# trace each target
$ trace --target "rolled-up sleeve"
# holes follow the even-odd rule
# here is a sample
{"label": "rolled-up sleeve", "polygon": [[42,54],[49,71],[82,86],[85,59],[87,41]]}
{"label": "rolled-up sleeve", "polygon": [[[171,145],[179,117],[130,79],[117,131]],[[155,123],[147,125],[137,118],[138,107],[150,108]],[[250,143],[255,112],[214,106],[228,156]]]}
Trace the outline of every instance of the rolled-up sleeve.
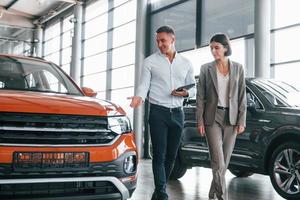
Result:
{"label": "rolled-up sleeve", "polygon": [[137,89],[136,96],[140,96],[143,100],[144,102],[145,100],[150,86],[151,76],[151,69],[149,65],[147,60],[145,60],[143,64],[142,69],[141,75],[139,79],[139,85]]}

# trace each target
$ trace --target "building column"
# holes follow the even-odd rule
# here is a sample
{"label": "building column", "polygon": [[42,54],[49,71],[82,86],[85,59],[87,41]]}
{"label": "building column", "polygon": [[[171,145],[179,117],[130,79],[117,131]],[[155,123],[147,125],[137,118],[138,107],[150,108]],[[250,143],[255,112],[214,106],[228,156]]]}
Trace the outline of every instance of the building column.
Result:
{"label": "building column", "polygon": [[271,19],[271,0],[255,0],[255,77],[264,78],[270,78],[270,41]]}
{"label": "building column", "polygon": [[[135,58],[135,75],[134,90],[136,95],[137,88],[139,84],[139,80],[141,72],[142,66],[143,61],[145,57],[145,53],[146,33],[146,27],[147,5],[147,0],[137,0],[137,6],[136,27],[136,33],[137,31],[136,37]],[[134,110],[133,123],[134,130],[136,134],[136,142],[140,158],[143,154],[142,155],[143,148],[143,139],[144,131],[143,133],[144,121],[143,117],[144,113],[144,106],[140,106]]]}
{"label": "building column", "polygon": [[41,25],[39,24],[37,24],[36,27],[34,37],[33,43],[34,41],[34,47],[33,54],[38,57],[42,57],[42,48],[43,34],[43,30]]}
{"label": "building column", "polygon": [[254,39],[245,39],[245,48],[247,57],[246,55],[245,58],[245,66],[247,66],[246,71],[245,69],[246,73],[245,76],[248,77],[253,77],[256,75],[254,74],[255,68],[254,70],[255,66],[254,59],[255,58],[254,53],[254,48],[255,50],[254,43]]}
{"label": "building column", "polygon": [[[112,12],[108,12],[108,17],[107,30],[109,30],[107,34],[107,60],[106,64],[107,68],[106,79],[106,98],[107,100],[111,100],[111,96],[112,90],[111,91],[112,85],[112,64],[113,38],[113,25],[114,15],[114,11],[110,11]],[[114,1],[109,1],[108,4],[108,9],[110,10],[114,8]]]}
{"label": "building column", "polygon": [[77,2],[74,8],[74,19],[75,17],[74,24],[74,32],[72,40],[72,52],[71,61],[70,74],[74,81],[79,85],[80,85],[81,71],[81,58],[82,44],[81,39],[82,41],[82,17],[83,7],[82,2]]}

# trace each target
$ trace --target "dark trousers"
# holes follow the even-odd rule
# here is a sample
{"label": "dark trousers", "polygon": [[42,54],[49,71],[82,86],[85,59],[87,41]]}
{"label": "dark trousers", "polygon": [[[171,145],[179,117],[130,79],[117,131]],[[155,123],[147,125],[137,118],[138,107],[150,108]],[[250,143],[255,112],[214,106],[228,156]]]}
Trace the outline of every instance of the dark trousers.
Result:
{"label": "dark trousers", "polygon": [[[183,112],[181,108],[171,109],[151,104],[150,107],[149,123],[151,140],[152,140],[153,154],[152,166],[154,178],[155,188],[155,192],[158,194],[158,199],[167,199],[166,189],[166,184],[172,171],[176,157],[181,138],[183,126],[184,117]],[[161,198],[159,196],[166,196]]]}

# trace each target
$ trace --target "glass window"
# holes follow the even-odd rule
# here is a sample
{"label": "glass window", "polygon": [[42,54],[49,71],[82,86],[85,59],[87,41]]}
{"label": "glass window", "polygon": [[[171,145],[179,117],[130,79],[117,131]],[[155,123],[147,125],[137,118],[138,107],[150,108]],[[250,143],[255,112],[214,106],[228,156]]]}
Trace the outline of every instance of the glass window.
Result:
{"label": "glass window", "polygon": [[122,45],[135,41],[136,25],[136,21],[133,21],[133,22],[123,25],[113,30],[113,47],[121,46]]}
{"label": "glass window", "polygon": [[96,98],[97,96],[97,98],[105,100],[106,98],[106,91],[102,92],[97,92]]}
{"label": "glass window", "polygon": [[114,12],[113,23],[113,27],[119,26],[127,22],[134,20],[136,17],[136,1],[129,1],[129,2],[121,6],[116,8],[113,12]]}
{"label": "glass window", "polygon": [[53,52],[59,51],[60,47],[60,37],[56,37],[50,40],[45,42],[45,55],[47,55]]}
{"label": "glass window", "polygon": [[69,47],[62,50],[62,62],[61,64],[63,65],[71,62],[71,57],[72,51],[71,47]]}
{"label": "glass window", "polygon": [[274,15],[273,13],[274,19],[274,24],[272,28],[279,28],[281,27],[299,23],[300,21],[300,14],[299,9],[300,5],[300,1],[296,0],[272,0],[272,2],[274,6]]}
{"label": "glass window", "polygon": [[111,91],[111,101],[121,106],[124,110],[129,118],[130,118],[131,122],[133,121],[133,109],[129,106],[131,101],[126,98],[134,95],[134,87],[130,88],[114,90]]}
{"label": "glass window", "polygon": [[96,54],[100,52],[106,51],[107,49],[107,33],[104,33],[102,34],[87,40],[85,40],[84,45],[84,55],[85,57]]}
{"label": "glass window", "polygon": [[112,60],[112,68],[115,68],[123,66],[130,65],[135,63],[135,43],[131,43],[131,44],[114,49],[113,48],[112,55],[113,59]]}
{"label": "glass window", "polygon": [[59,52],[55,52],[57,53],[48,54],[50,55],[45,56],[45,59],[54,63],[57,65],[59,65]]}
{"label": "glass window", "polygon": [[276,65],[274,66],[275,70],[275,79],[278,79],[286,82],[290,84],[295,87],[297,87],[300,91],[300,81],[299,77],[300,71],[300,62],[297,62],[293,63]]}
{"label": "glass window", "polygon": [[176,50],[181,51],[194,48],[196,43],[196,0],[191,0],[178,5],[164,11],[159,12],[152,15],[151,30],[151,53],[157,51],[156,43],[155,39],[156,35],[155,33],[158,28],[163,25],[168,25],[172,26],[175,30],[176,38]]}
{"label": "glass window", "polygon": [[0,57],[0,71],[3,89],[31,90],[37,92],[63,93],[69,93],[78,95],[82,95],[71,81],[63,74],[54,66],[44,62],[35,60],[30,60],[18,58],[11,59],[6,57]]}
{"label": "glass window", "polygon": [[191,63],[192,63],[194,70],[194,75],[199,75],[201,66],[204,64],[213,60],[213,58],[210,51],[210,49],[207,45],[207,47],[205,47],[194,50],[181,53],[184,57],[188,58]]}
{"label": "glass window", "polygon": [[211,36],[217,32],[223,32],[227,34],[231,38],[253,33],[254,31],[254,0],[243,1],[239,0],[229,0],[225,1],[213,0],[203,1],[202,10],[202,20],[201,41],[201,45],[207,45]]}
{"label": "glass window", "polygon": [[70,75],[70,63],[68,64],[62,65],[61,67],[64,71],[65,72],[69,75]]}
{"label": "glass window", "polygon": [[67,91],[68,90],[64,87],[63,83],[62,85],[61,83],[56,76],[48,71],[44,71],[44,78],[46,82],[47,82],[49,86],[48,90],[62,93],[66,93]]}
{"label": "glass window", "polygon": [[151,8],[152,12],[154,10],[156,10],[169,5],[176,2],[181,1],[179,0],[150,0],[151,4]]}
{"label": "glass window", "polygon": [[99,91],[105,91],[106,87],[106,72],[102,72],[104,73],[100,73],[89,75],[87,75],[83,77],[83,87],[88,87],[98,92]]}
{"label": "glass window", "polygon": [[231,42],[232,54],[229,58],[232,60],[237,62],[243,65],[245,69],[246,59],[245,61],[246,54],[245,39],[238,39],[236,40],[232,40]]}
{"label": "glass window", "polygon": [[89,38],[103,32],[107,31],[108,27],[108,14],[106,13],[93,19],[85,23],[85,35],[84,39]]}
{"label": "glass window", "polygon": [[[211,53],[210,48],[211,47],[207,46],[202,48],[194,50],[181,53],[182,55],[190,60],[194,68],[194,73],[195,75],[199,75],[201,66],[206,63],[213,61],[214,59]],[[232,54],[229,58],[232,60],[237,62],[241,64],[245,67],[245,56],[246,52],[245,45],[245,40],[243,39],[240,39],[236,40],[232,40],[231,42]]]}
{"label": "glass window", "polygon": [[108,68],[106,66],[107,64],[107,52],[103,52],[105,53],[98,54],[90,57],[85,58],[83,67],[84,65],[83,73],[84,75],[91,74],[99,72],[104,71]]}
{"label": "glass window", "polygon": [[23,42],[22,42],[20,43],[19,43],[15,46],[14,51],[15,54],[18,55],[22,55],[23,53]]}
{"label": "glass window", "polygon": [[131,0],[114,0],[114,7],[120,6],[120,5],[125,3]]}
{"label": "glass window", "polygon": [[85,16],[85,20],[87,21],[91,19],[108,11],[108,0],[100,0],[96,1],[97,2],[91,4],[86,7]]}
{"label": "glass window", "polygon": [[60,23],[58,22],[59,23],[55,23],[55,24],[50,26],[45,29],[45,41],[50,40],[48,39],[54,38],[54,37],[59,35],[60,33]]}
{"label": "glass window", "polygon": [[74,24],[71,22],[70,23],[71,18],[75,18],[73,17],[75,16],[71,15],[69,16],[63,20],[63,32],[69,31],[69,30],[73,29]]}
{"label": "glass window", "polygon": [[68,47],[72,45],[72,35],[71,30],[68,31],[63,33],[62,38],[63,36],[62,47],[64,48]]}
{"label": "glass window", "polygon": [[300,26],[296,27],[294,27],[282,30],[277,31],[274,33],[272,35],[274,43],[270,43],[275,46],[273,48],[271,45],[271,49],[274,49],[274,55],[271,54],[271,62],[275,63],[288,61],[293,60],[298,60],[299,58],[299,51],[295,50],[295,48],[300,46],[300,40],[298,39],[300,34]]}
{"label": "glass window", "polygon": [[[250,106],[251,103],[254,103],[255,104],[255,108],[258,109],[262,110],[263,108],[263,106],[256,96],[255,97],[254,93],[247,88],[246,89],[246,94],[247,102],[247,106]],[[248,116],[248,115],[252,112],[247,112],[247,118]]]}
{"label": "glass window", "polygon": [[121,88],[127,87],[134,86],[134,65],[130,65],[132,66],[124,67],[112,70],[112,89]]}

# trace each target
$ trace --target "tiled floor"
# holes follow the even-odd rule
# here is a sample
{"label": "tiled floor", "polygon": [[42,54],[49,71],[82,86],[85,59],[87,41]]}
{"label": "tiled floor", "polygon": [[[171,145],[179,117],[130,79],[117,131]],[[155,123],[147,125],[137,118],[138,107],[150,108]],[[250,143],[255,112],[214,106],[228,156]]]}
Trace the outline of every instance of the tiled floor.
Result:
{"label": "tiled floor", "polygon": [[[255,174],[247,178],[237,178],[227,171],[226,177],[227,185],[229,193],[229,200],[284,200],[276,192],[273,188],[270,181],[269,177],[261,175]],[[188,171],[181,179],[169,182],[167,189],[169,196],[169,200],[208,200],[208,192],[211,180],[212,179],[211,170],[206,168],[194,167]],[[154,188],[152,171],[151,164],[151,160],[141,160],[139,167],[139,174],[137,188],[133,194],[130,200],[150,200]]]}

